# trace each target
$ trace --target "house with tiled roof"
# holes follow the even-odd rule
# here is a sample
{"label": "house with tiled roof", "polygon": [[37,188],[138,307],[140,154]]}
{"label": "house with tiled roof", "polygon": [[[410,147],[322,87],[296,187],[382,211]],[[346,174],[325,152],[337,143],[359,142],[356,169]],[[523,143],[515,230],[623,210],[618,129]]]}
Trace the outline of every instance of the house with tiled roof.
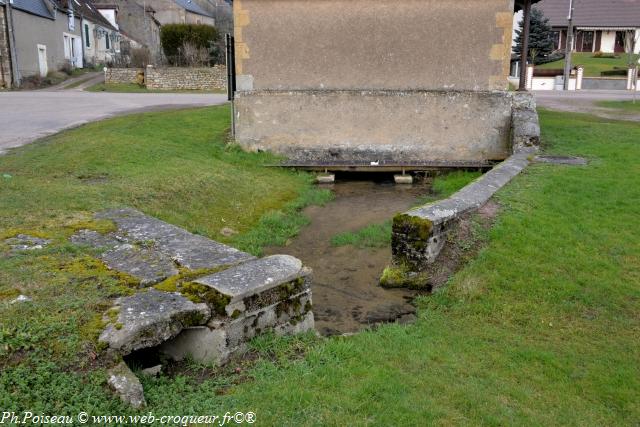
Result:
{"label": "house with tiled roof", "polygon": [[[100,13],[114,26],[118,29],[124,43],[133,47],[143,47],[149,50],[152,58],[157,58],[160,54],[160,27],[161,25],[156,16],[155,1],[147,1],[147,2],[131,0],[91,0]],[[123,50],[126,47],[121,46]]]}
{"label": "house with tiled roof", "polygon": [[81,17],[83,48],[85,63],[93,65],[111,63],[120,52],[120,34],[118,28],[109,22],[99,11],[91,0],[73,0],[76,5],[77,14]]}
{"label": "house with tiled roof", "polygon": [[[640,53],[640,0],[574,0],[574,11],[573,22],[576,32],[574,40],[574,50],[578,52],[591,52],[620,53],[625,52],[625,41],[635,40],[634,52]],[[535,7],[542,11],[547,18],[554,31],[555,42],[558,49],[566,49],[569,7],[570,0],[542,0]]]}
{"label": "house with tiled roof", "polygon": [[163,25],[168,24],[203,24],[215,26],[215,19],[213,13],[206,10],[193,0],[154,0],[153,4],[156,11],[156,17]]}
{"label": "house with tiled roof", "polygon": [[63,67],[83,67],[83,56],[80,18],[75,12],[74,3],[69,3],[65,0],[14,0],[4,2],[4,28],[12,30],[9,39],[11,67],[15,74],[13,80],[15,84],[19,84],[24,78],[36,75],[45,76],[51,71],[57,70]]}

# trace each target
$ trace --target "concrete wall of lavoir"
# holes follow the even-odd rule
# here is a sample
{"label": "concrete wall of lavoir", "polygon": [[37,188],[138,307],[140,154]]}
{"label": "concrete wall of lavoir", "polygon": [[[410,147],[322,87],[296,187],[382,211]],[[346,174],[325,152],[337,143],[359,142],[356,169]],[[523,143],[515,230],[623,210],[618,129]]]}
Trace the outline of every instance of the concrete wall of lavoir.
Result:
{"label": "concrete wall of lavoir", "polygon": [[323,91],[312,93],[295,91],[291,92],[273,92],[239,93],[236,99],[236,112],[241,125],[237,127],[236,138],[252,150],[267,150],[283,154],[296,161],[333,162],[394,162],[433,160],[455,162],[505,159],[510,153],[509,135],[512,104],[511,98],[502,93],[480,92],[406,91]]}
{"label": "concrete wall of lavoir", "polygon": [[[355,159],[376,161],[376,152],[400,160],[406,155],[424,160],[496,160],[507,156],[509,116],[506,112],[508,100],[490,92],[507,89],[511,47],[513,0],[318,0],[241,0],[234,2],[237,82],[238,88],[236,134],[239,142],[249,149],[267,148],[299,159],[312,152],[314,161],[320,151],[334,146],[342,160]],[[325,160],[333,157],[325,151]],[[360,153],[371,153],[365,159]]]}

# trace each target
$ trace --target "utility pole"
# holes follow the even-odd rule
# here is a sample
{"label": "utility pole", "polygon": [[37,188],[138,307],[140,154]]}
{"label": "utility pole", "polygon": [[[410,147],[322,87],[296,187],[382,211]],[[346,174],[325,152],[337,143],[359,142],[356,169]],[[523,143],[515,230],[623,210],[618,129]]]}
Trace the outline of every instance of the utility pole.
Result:
{"label": "utility pole", "polygon": [[574,41],[573,17],[574,15],[574,0],[569,0],[570,2],[569,8],[567,37],[565,53],[564,81],[564,90],[568,92],[569,88],[572,62],[572,52]]}
{"label": "utility pole", "polygon": [[531,13],[531,8],[532,0],[525,0],[523,11],[523,20],[522,43],[521,54],[519,91],[527,91],[527,68],[528,58],[530,29]]}
{"label": "utility pole", "polygon": [[9,47],[11,67],[12,82],[13,87],[19,87],[21,83],[21,76],[19,75],[17,54],[16,45],[15,30],[13,18],[12,5],[13,0],[8,0],[5,4],[7,15],[7,22],[9,37]]}

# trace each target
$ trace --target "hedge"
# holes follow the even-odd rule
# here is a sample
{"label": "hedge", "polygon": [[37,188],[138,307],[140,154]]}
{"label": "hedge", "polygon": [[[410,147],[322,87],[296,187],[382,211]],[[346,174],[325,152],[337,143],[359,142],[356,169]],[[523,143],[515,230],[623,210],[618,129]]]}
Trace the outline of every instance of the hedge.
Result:
{"label": "hedge", "polygon": [[169,24],[161,27],[161,32],[160,37],[163,50],[166,57],[171,58],[177,57],[179,53],[179,48],[183,46],[184,42],[189,42],[200,48],[205,48],[210,49],[213,43],[217,41],[219,37],[218,31],[215,27],[203,24]]}

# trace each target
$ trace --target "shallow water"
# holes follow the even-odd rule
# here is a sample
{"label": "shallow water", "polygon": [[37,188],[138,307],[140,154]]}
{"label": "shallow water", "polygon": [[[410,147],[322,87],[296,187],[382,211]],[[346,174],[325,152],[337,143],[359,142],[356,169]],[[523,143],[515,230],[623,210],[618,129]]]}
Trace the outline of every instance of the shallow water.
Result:
{"label": "shallow water", "polygon": [[304,211],[312,222],[286,247],[268,248],[267,254],[285,253],[300,258],[305,265],[313,269],[313,303],[317,329],[324,335],[329,335],[356,332],[372,324],[394,321],[411,321],[416,310],[410,302],[416,296],[412,290],[386,290],[377,285],[380,275],[391,259],[391,248],[377,249],[359,249],[351,246],[335,247],[331,246],[331,238],[338,233],[358,230],[370,224],[381,223],[392,218],[397,213],[402,212],[415,205],[417,198],[429,193],[429,185],[423,182],[409,186],[395,185],[390,177],[383,181],[355,180],[344,181],[338,180],[332,187],[336,198],[324,206],[311,206]]}

